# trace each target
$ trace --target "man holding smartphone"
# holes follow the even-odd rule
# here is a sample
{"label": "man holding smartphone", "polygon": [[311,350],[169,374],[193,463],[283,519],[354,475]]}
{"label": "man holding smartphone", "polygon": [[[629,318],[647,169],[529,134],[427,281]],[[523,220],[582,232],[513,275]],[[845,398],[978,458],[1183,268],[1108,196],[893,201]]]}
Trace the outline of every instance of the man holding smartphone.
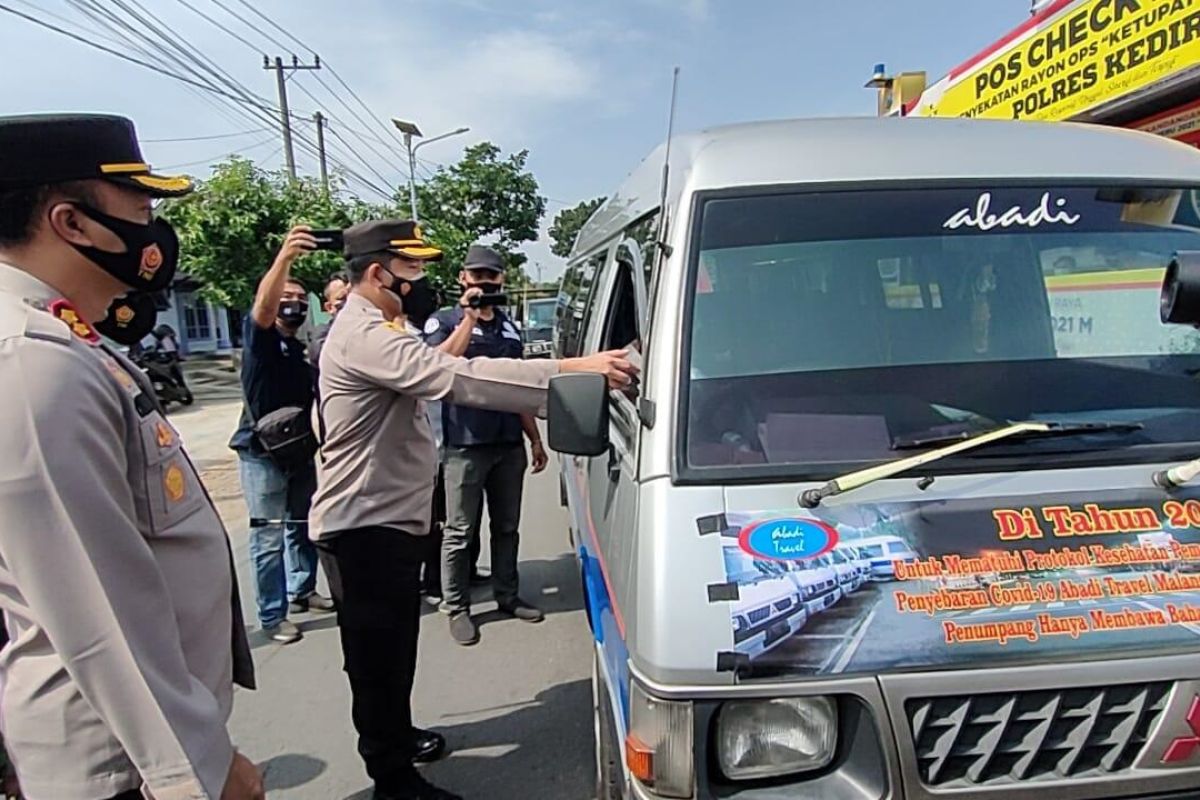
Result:
{"label": "man holding smartphone", "polygon": [[[443,531],[442,558],[442,586],[445,607],[450,614],[450,634],[457,643],[466,646],[478,642],[478,630],[470,615],[470,578],[473,542],[478,540],[483,504],[486,498],[491,526],[492,581],[494,596],[501,612],[528,622],[541,622],[544,613],[519,598],[518,553],[520,515],[525,470],[529,465],[522,436],[529,438],[534,474],[545,469],[549,461],[533,416],[443,403],[442,408],[447,519]],[[457,306],[430,318],[425,327],[426,342],[450,355],[468,358],[521,358],[524,350],[520,332],[498,304],[503,303],[504,261],[497,251],[478,245],[470,247],[459,279],[465,290]]]}

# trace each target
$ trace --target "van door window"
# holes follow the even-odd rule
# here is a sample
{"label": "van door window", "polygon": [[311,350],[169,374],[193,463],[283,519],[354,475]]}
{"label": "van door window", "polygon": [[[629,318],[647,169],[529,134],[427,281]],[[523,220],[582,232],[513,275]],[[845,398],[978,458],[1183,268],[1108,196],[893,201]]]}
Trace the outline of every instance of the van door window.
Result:
{"label": "van door window", "polygon": [[[610,296],[599,346],[600,350],[628,350],[635,363],[642,347],[640,334],[634,283],[635,278],[630,263],[619,258],[615,265],[616,271]],[[632,387],[624,392],[612,392],[611,414],[614,424],[625,439],[627,445],[631,447],[637,430],[637,414],[633,402],[637,391]]]}
{"label": "van door window", "polygon": [[607,259],[608,249],[606,248],[569,264],[560,285],[560,305],[558,317],[559,356],[564,357],[574,357],[581,354],[584,335],[587,329],[592,296],[597,276]]}

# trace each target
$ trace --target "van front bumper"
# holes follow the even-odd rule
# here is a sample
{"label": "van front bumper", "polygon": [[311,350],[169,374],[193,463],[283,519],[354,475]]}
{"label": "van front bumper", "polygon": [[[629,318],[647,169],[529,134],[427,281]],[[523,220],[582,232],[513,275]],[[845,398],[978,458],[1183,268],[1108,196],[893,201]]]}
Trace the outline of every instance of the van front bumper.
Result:
{"label": "van front bumper", "polygon": [[[693,701],[695,800],[781,800],[832,797],[846,800],[1178,800],[1200,798],[1200,662],[1196,653],[1111,661],[803,680],[788,683],[746,680],[734,687],[655,687],[635,676],[652,696]],[[715,748],[717,717],[724,701],[815,695],[833,698],[838,706],[838,747],[833,763],[825,770],[761,781],[729,781],[720,772]],[[634,786],[631,796],[647,800],[659,797],[645,786]]]}

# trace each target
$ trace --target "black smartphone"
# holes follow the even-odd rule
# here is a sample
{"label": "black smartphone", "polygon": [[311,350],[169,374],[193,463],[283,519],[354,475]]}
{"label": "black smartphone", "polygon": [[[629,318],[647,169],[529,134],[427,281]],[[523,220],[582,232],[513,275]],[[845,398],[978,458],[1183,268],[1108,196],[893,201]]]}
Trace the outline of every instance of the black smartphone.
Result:
{"label": "black smartphone", "polygon": [[506,293],[485,293],[471,298],[469,302],[470,307],[475,308],[480,308],[496,306],[504,306],[508,305],[508,299]]}
{"label": "black smartphone", "polygon": [[324,250],[341,252],[344,248],[343,230],[339,229],[315,229],[310,231],[311,235],[317,240],[317,250]]}

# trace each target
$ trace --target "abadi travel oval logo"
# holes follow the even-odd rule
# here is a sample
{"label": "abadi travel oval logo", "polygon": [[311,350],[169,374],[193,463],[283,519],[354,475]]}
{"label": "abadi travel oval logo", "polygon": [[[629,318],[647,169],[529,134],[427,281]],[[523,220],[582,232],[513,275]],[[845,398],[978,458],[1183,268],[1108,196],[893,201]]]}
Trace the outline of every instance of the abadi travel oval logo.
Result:
{"label": "abadi travel oval logo", "polygon": [[839,537],[835,528],[819,520],[789,518],[761,521],[747,526],[740,531],[738,540],[740,548],[754,557],[775,561],[796,561],[812,559],[831,551],[838,543]]}

